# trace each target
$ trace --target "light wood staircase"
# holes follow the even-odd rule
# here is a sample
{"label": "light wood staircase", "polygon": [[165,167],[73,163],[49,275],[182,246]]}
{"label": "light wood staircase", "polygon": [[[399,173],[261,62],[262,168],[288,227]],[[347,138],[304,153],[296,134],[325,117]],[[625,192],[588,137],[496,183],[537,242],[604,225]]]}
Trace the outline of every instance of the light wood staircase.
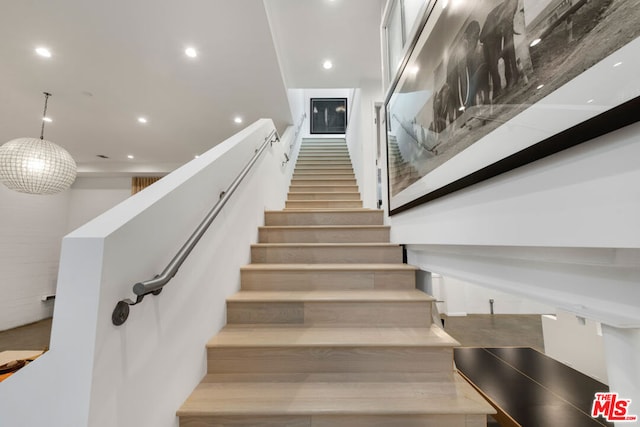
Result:
{"label": "light wood staircase", "polygon": [[383,211],[363,209],[345,140],[303,141],[284,211],[265,212],[265,226],[259,228],[259,242],[251,247],[252,263],[241,269],[241,291],[227,299],[227,325],[207,344],[209,372],[178,412],[181,427],[263,426],[310,427],[437,427],[447,426],[474,427],[486,425],[486,414],[494,411],[453,369],[453,348],[459,344],[432,321],[433,298],[415,288],[415,268],[402,263],[402,248],[389,242],[389,227],[383,225]]}

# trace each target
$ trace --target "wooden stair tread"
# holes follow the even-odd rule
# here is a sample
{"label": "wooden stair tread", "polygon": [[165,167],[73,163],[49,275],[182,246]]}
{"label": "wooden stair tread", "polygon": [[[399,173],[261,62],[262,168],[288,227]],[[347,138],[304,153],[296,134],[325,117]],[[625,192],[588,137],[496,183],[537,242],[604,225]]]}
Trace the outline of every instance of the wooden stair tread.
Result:
{"label": "wooden stair tread", "polygon": [[[350,195],[359,194],[359,192],[357,191],[352,191],[334,192],[319,191],[315,192],[298,192],[293,194],[300,195],[325,195],[329,197],[337,195]],[[288,193],[291,194],[293,193]],[[292,199],[287,199],[290,200]]]}
{"label": "wooden stair tread", "polygon": [[299,377],[294,381],[272,381],[254,382],[250,381],[222,382],[216,381],[216,375],[207,376],[207,381],[200,384],[178,412],[178,416],[205,416],[308,415],[355,414],[378,415],[431,414],[478,414],[495,413],[492,407],[485,401],[456,373],[448,378],[435,378],[408,376],[404,381],[388,380],[381,376],[364,378],[342,374],[309,374]]}
{"label": "wooden stair tread", "polygon": [[285,347],[401,347],[456,347],[461,344],[443,331],[440,327],[436,326],[418,328],[414,327],[325,327],[294,325],[264,326],[254,325],[227,325],[207,343],[207,348],[224,347],[262,348]]}
{"label": "wooden stair tread", "polygon": [[[354,185],[339,184],[330,186],[341,190],[349,188],[357,188],[357,186],[355,185]],[[295,185],[293,184],[289,187],[294,189],[296,188],[309,187],[311,187],[308,185]],[[348,192],[346,191],[341,191],[344,192]]]}
{"label": "wooden stair tread", "polygon": [[[349,208],[345,209],[317,209],[323,213],[334,212],[342,214],[346,212],[362,213],[363,212],[372,213],[370,212],[382,213],[383,211],[378,209],[358,208]],[[314,211],[306,209],[300,209],[298,210],[294,209],[290,209],[285,213],[294,213],[298,212],[307,214]],[[284,214],[283,210],[272,211],[274,210],[266,210],[265,213],[268,214]]]}
{"label": "wooden stair tread", "polygon": [[421,301],[432,302],[436,299],[417,289],[411,290],[311,290],[289,291],[241,291],[234,294],[227,298],[227,302],[372,302],[392,302]]}
{"label": "wooden stair tread", "polygon": [[281,270],[292,271],[315,271],[319,270],[334,271],[415,271],[419,269],[414,266],[406,264],[384,264],[380,263],[364,264],[283,264],[266,264],[251,264],[241,267],[241,270],[249,271],[260,270],[283,271]]}
{"label": "wooden stair tread", "polygon": [[283,212],[291,212],[292,210],[303,211],[317,212],[336,211],[352,209],[350,207],[342,208],[331,207],[329,208],[321,208],[315,207],[303,208],[297,207],[295,208],[285,208],[284,207]]}
{"label": "wooden stair tread", "polygon": [[311,204],[313,203],[332,202],[336,202],[357,203],[361,203],[362,201],[361,199],[351,200],[329,199],[315,199],[313,200],[287,200],[288,202],[303,203],[307,203]]}
{"label": "wooden stair tread", "polygon": [[260,226],[259,229],[276,230],[298,230],[298,229],[311,231],[328,229],[331,230],[352,229],[371,230],[386,229],[390,229],[390,226],[380,225],[307,225],[309,226],[301,225],[284,225],[280,226]]}

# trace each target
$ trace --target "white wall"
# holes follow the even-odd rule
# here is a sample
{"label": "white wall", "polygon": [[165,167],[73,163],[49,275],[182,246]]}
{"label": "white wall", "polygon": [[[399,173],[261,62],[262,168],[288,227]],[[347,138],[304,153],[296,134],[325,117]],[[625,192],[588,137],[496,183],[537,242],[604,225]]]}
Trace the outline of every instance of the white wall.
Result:
{"label": "white wall", "polygon": [[81,226],[131,196],[131,177],[78,177],[70,189],[70,197],[68,211],[67,231],[70,232]]}
{"label": "white wall", "polygon": [[53,195],[30,195],[13,192],[0,183],[0,296],[0,330],[8,329],[40,320],[51,316],[53,311],[53,301],[42,302],[40,297],[55,293],[61,240],[66,230],[68,208],[70,196],[69,191]]}
{"label": "white wall", "polygon": [[[307,114],[307,110],[305,106],[308,101],[305,97],[305,89],[288,89],[288,93],[289,103],[293,120],[293,136],[288,144],[287,153],[289,159],[289,163],[295,165],[300,148],[300,141],[305,132],[305,128],[308,127]],[[294,168],[290,168],[290,174],[293,175]]]}
{"label": "white wall", "polygon": [[380,100],[381,93],[379,82],[373,82],[353,91],[351,106],[350,121],[346,137],[350,155],[363,202],[364,208],[377,208],[377,169],[376,165],[377,149],[377,136],[375,120],[375,103]]}
{"label": "white wall", "polygon": [[605,351],[601,326],[598,322],[594,322],[559,310],[555,316],[551,315],[542,316],[542,325],[544,340],[545,354],[569,366],[608,385],[608,382],[605,359]]}
{"label": "white wall", "polygon": [[290,110],[291,110],[292,121],[292,125],[294,126],[298,125],[300,118],[305,114],[308,109],[305,98],[305,93],[304,89],[288,89],[287,92]]}
{"label": "white wall", "polygon": [[0,424],[15,427],[46,425],[54,427],[79,426],[132,426],[174,427],[178,425],[176,411],[204,375],[206,367],[205,342],[225,324],[225,297],[239,289],[239,268],[250,261],[250,244],[257,240],[257,227],[264,222],[264,209],[281,209],[284,205],[292,164],[282,167],[282,157],[292,132],[288,129],[282,141],[268,148],[175,277],[158,297],[150,296],[132,310],[129,320],[118,328],[111,323],[111,314],[117,301],[132,296],[132,285],[160,272],[240,170],[274,127],[270,120],[260,120],[176,171],[65,237],[60,268],[58,294],[53,323],[51,351],[4,382],[0,388]]}

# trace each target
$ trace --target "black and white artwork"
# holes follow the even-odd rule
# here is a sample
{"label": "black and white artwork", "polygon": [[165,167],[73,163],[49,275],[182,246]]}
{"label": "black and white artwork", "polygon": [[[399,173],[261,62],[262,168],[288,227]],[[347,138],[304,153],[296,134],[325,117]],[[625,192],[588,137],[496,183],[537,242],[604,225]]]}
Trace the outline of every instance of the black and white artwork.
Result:
{"label": "black and white artwork", "polygon": [[[389,200],[392,213],[436,198],[594,137],[577,126],[608,111],[632,101],[640,95],[640,41],[640,0],[437,0],[427,9],[428,18],[398,81],[386,101],[388,141]],[[536,154],[532,147],[543,142],[550,146]],[[563,141],[557,136],[575,128],[575,135],[568,133]]]}
{"label": "black and white artwork", "polygon": [[311,134],[345,134],[347,125],[347,98],[311,98],[310,113],[311,111]]}

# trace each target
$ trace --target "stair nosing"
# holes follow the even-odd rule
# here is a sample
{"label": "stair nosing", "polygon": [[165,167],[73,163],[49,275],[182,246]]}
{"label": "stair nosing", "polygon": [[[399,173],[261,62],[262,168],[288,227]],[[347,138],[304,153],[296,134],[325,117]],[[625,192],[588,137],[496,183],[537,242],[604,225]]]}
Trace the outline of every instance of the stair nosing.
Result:
{"label": "stair nosing", "polygon": [[333,243],[327,242],[329,243],[255,243],[250,246],[258,248],[265,247],[263,248],[298,247],[312,248],[339,247],[350,248],[363,247],[369,247],[373,248],[378,247],[387,247],[398,248],[401,246],[396,243],[376,243],[372,242],[352,243]]}
{"label": "stair nosing", "polygon": [[293,263],[288,264],[284,263],[280,264],[276,263],[263,263],[265,264],[252,263],[241,267],[241,270],[248,271],[258,271],[262,270],[267,271],[310,271],[308,270],[338,271],[417,271],[419,268],[412,265],[399,263],[346,263],[342,264],[336,263],[319,263],[315,264],[309,263],[301,263],[297,264]]}
{"label": "stair nosing", "polygon": [[405,290],[316,290],[281,291],[275,290],[242,290],[226,298],[228,303],[321,303],[383,303],[387,302],[400,303],[430,303],[435,301],[435,298],[417,289]]}
{"label": "stair nosing", "polygon": [[[372,209],[360,208],[353,208],[351,209],[347,209],[335,210],[336,213],[341,213],[341,214],[349,212],[352,213],[364,213],[362,212],[371,213],[382,213],[383,210]],[[281,210],[265,210],[265,214],[281,213],[286,214],[292,213],[296,213],[295,209],[289,210],[285,212]],[[306,210],[300,210],[299,213],[311,213],[314,211]],[[329,209],[320,211],[322,213],[328,213],[332,211]]]}
{"label": "stair nosing", "polygon": [[[220,332],[208,341],[206,345],[207,349],[218,348],[277,348],[281,347],[296,348],[330,347],[351,348],[358,348],[363,347],[374,348],[448,348],[459,347],[460,343],[435,324],[427,327],[358,327],[340,326],[336,327],[297,325],[268,326],[235,324],[231,325],[227,324]],[[228,339],[226,335],[236,334],[248,336],[259,335],[262,339],[243,342],[224,341]],[[332,341],[326,337],[331,335],[336,337],[353,336],[359,337],[346,342],[337,339]],[[284,339],[288,334],[295,335],[296,340]],[[422,337],[422,341],[418,341],[418,337]],[[388,339],[394,338],[395,342]]]}
{"label": "stair nosing", "polygon": [[386,225],[347,225],[341,224],[343,225],[271,225],[259,226],[259,229],[273,230],[278,229],[290,230],[299,229],[303,230],[308,229],[312,230],[329,229],[333,230],[334,229],[338,230],[343,229],[359,229],[363,230],[370,229],[390,229],[390,226]]}

